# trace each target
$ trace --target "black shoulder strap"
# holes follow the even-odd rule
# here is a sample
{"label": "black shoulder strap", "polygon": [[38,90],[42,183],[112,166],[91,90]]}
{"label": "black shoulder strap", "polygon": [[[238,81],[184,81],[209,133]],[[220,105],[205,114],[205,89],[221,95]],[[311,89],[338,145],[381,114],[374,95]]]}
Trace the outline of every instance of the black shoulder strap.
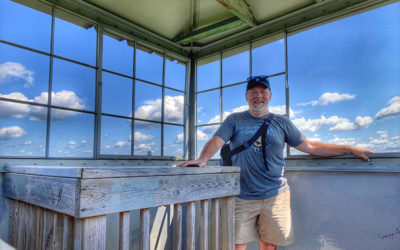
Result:
{"label": "black shoulder strap", "polygon": [[250,140],[249,140],[244,144],[238,147],[237,147],[231,151],[231,156],[232,156],[246,149],[252,145],[260,136],[261,134],[262,140],[262,147],[263,157],[264,163],[268,171],[268,168],[266,159],[265,146],[265,142],[267,131],[269,126],[272,122],[274,118],[275,115],[272,113],[270,113],[261,126],[252,137]]}

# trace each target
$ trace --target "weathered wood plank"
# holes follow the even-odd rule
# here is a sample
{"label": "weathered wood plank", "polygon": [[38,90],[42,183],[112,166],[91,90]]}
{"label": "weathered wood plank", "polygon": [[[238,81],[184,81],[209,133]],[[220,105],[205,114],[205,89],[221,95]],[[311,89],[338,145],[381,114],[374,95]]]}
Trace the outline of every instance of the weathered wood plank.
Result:
{"label": "weathered wood plank", "polygon": [[82,250],[92,250],[90,249],[102,250],[106,248],[106,215],[102,215],[104,216],[98,216],[86,218],[83,221],[83,245]]}
{"label": "weathered wood plank", "polygon": [[159,176],[147,177],[125,178],[91,179],[81,179],[81,195],[79,217],[85,217],[124,211],[186,202],[190,201],[235,195],[240,192],[239,173],[225,173],[222,174],[188,175],[183,178],[180,176]]}
{"label": "weathered wood plank", "polygon": [[82,167],[75,167],[53,166],[48,166],[28,165],[12,165],[8,166],[5,166],[5,171],[11,173],[16,173],[33,175],[44,176],[65,177],[76,178],[80,178],[82,173]]}
{"label": "weathered wood plank", "polygon": [[83,249],[83,245],[84,239],[83,240],[84,232],[84,219],[74,219],[74,229],[73,238],[74,240],[73,245],[73,249],[75,250],[79,250]]}
{"label": "weathered wood plank", "polygon": [[62,250],[73,250],[74,248],[74,218],[70,216],[66,215],[63,215],[63,232]]}
{"label": "weathered wood plank", "polygon": [[234,214],[235,204],[235,200],[234,196],[230,196],[232,197],[225,197],[220,199],[223,200],[223,205],[221,210],[222,218],[222,223],[221,221],[222,229],[222,249],[230,250],[234,250],[235,248],[235,219]]}
{"label": "weathered wood plank", "polygon": [[38,217],[36,227],[36,248],[34,249],[42,249],[44,245],[43,237],[44,233],[44,229],[45,219],[44,220],[45,209],[40,207],[36,207],[37,209],[37,215]]}
{"label": "weathered wood plank", "polygon": [[63,241],[64,233],[63,235],[64,227],[64,215],[60,213],[55,213],[54,234],[54,240],[55,238],[54,245],[54,249],[62,249],[63,247]]}
{"label": "weathered wood plank", "polygon": [[18,239],[18,231],[19,215],[19,201],[15,200],[13,203],[12,220],[12,224],[11,241],[11,245],[15,247],[17,245]]}
{"label": "weathered wood plank", "polygon": [[44,229],[43,240],[44,248],[47,249],[54,249],[55,241],[55,227],[56,213],[50,210],[45,210],[44,215]]}
{"label": "weathered wood plank", "polygon": [[181,250],[182,248],[182,205],[180,204],[174,204],[174,210],[173,229],[173,250]]}
{"label": "weathered wood plank", "polygon": [[196,218],[195,203],[193,202],[189,202],[187,203],[186,218],[186,241],[187,245],[186,249],[193,250],[195,249],[195,216]]}
{"label": "weathered wood plank", "polygon": [[220,199],[218,198],[214,198],[216,199],[212,199],[212,210],[211,233],[211,241],[212,249],[219,250],[220,248]]}
{"label": "weathered wood plank", "polygon": [[150,209],[148,208],[143,208],[145,209],[140,209],[140,249],[143,250],[149,250],[150,248]]}
{"label": "weathered wood plank", "polygon": [[119,228],[119,249],[122,250],[129,250],[129,242],[130,236],[129,238],[130,232],[130,211],[125,211],[127,212],[122,212],[120,213]]}
{"label": "weathered wood plank", "polygon": [[82,169],[82,178],[97,178],[120,177],[124,177],[159,176],[180,175],[203,174],[233,173],[240,173],[240,167],[231,167],[209,166],[202,168],[195,167],[187,168],[164,166],[138,167],[111,167],[103,166],[101,167],[86,167]]}
{"label": "weathered wood plank", "polygon": [[28,175],[22,174],[6,173],[4,180],[4,195],[9,198],[22,201],[69,215],[75,215],[76,207],[77,206],[76,193],[78,186],[79,180],[68,178],[63,178],[39,176]]}
{"label": "weathered wood plank", "polygon": [[209,219],[208,206],[208,200],[201,200],[200,204],[201,208],[200,223],[200,249],[203,250],[207,250],[208,248],[208,223]]}

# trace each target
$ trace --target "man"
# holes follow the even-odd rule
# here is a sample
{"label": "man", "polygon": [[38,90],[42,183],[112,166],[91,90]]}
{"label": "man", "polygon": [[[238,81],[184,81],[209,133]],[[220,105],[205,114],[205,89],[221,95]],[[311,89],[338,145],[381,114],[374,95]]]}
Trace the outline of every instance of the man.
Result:
{"label": "man", "polygon": [[[267,166],[265,165],[262,152],[261,136],[245,150],[231,157],[233,165],[241,167],[240,183],[242,192],[236,197],[235,206],[236,249],[246,249],[248,243],[258,239],[261,250],[276,249],[275,245],[286,246],[292,244],[293,236],[291,225],[290,192],[284,173],[285,163],[283,153],[285,142],[291,146],[301,151],[312,155],[325,157],[352,154],[364,160],[369,161],[368,154],[373,153],[369,150],[350,146],[329,144],[311,141],[306,138],[302,134],[287,117],[280,115],[274,115],[267,131],[266,142],[265,146]],[[177,165],[181,167],[195,165],[202,167],[206,166],[206,162],[230,139],[231,149],[238,147],[249,141],[266,119],[271,116],[268,107],[272,95],[270,85],[267,76],[248,77],[247,89],[245,96],[249,107],[247,111],[230,114],[203,149],[199,158]]]}

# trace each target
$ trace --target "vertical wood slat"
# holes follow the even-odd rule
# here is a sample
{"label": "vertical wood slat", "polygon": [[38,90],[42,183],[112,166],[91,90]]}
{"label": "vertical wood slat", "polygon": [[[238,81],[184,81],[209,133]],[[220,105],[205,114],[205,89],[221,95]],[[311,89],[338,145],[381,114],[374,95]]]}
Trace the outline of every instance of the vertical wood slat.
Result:
{"label": "vertical wood slat", "polygon": [[120,213],[119,228],[119,250],[129,250],[129,245],[130,221],[130,211],[126,211],[128,212],[122,212]]}
{"label": "vertical wood slat", "polygon": [[16,200],[14,200],[13,204],[12,221],[12,226],[11,241],[11,245],[15,247],[17,243],[18,239],[18,222],[19,218],[18,214],[19,202]]}
{"label": "vertical wood slat", "polygon": [[73,249],[76,250],[81,250],[83,245],[83,241],[84,223],[84,219],[78,219],[74,218],[74,229],[73,238],[74,240],[73,245]]}
{"label": "vertical wood slat", "polygon": [[174,204],[174,221],[173,226],[173,250],[181,250],[182,248],[182,205],[180,204]]}
{"label": "vertical wood slat", "polygon": [[63,230],[62,249],[65,250],[73,250],[74,248],[73,244],[74,240],[74,218],[70,216],[67,215],[63,215]]}
{"label": "vertical wood slat", "polygon": [[88,217],[83,219],[83,245],[82,249],[87,250],[92,249],[101,250],[106,248],[106,215],[102,215],[100,216]]}
{"label": "vertical wood slat", "polygon": [[187,203],[186,218],[186,241],[187,245],[186,249],[190,250],[194,250],[195,248],[195,219],[196,215],[195,210],[195,203],[193,202],[189,202]]}
{"label": "vertical wood slat", "polygon": [[208,248],[208,200],[201,200],[201,206],[200,225],[200,249],[203,250],[207,250]]}
{"label": "vertical wood slat", "polygon": [[36,207],[37,213],[36,229],[36,240],[35,238],[36,244],[36,248],[34,249],[39,249],[39,250],[43,248],[43,244],[44,226],[44,219],[45,209],[40,207]]}
{"label": "vertical wood slat", "polygon": [[216,198],[212,199],[212,220],[211,224],[212,230],[211,228],[212,233],[211,237],[212,249],[219,250],[220,248],[220,243],[219,245],[220,239],[220,200],[219,198]]}
{"label": "vertical wood slat", "polygon": [[18,207],[17,214],[18,218],[17,225],[16,234],[17,232],[17,240],[15,244],[15,245],[17,249],[24,249],[25,247],[26,238],[25,237],[25,221],[26,217],[25,204],[24,202],[18,202]]}
{"label": "vertical wood slat", "polygon": [[143,208],[145,209],[140,209],[140,249],[143,250],[149,250],[150,248],[150,209],[148,208]]}
{"label": "vertical wood slat", "polygon": [[54,225],[55,225],[56,216],[55,212],[51,211],[46,209],[44,213],[44,224],[43,243],[44,247],[46,250],[49,249],[54,249],[55,239],[55,235],[54,233],[55,229]]}
{"label": "vertical wood slat", "polygon": [[221,199],[223,199],[223,203],[221,211],[222,215],[222,249],[227,250],[234,250],[235,248],[235,219],[234,215],[235,203],[235,199],[234,195],[229,197],[225,197]]}

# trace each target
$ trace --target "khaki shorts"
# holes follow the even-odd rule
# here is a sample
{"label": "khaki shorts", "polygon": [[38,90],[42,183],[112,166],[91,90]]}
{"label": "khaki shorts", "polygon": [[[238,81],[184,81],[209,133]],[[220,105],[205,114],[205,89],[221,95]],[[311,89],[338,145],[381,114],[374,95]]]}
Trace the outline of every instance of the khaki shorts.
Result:
{"label": "khaki shorts", "polygon": [[279,246],[286,246],[291,244],[294,240],[291,223],[290,192],[289,190],[274,197],[263,200],[246,200],[238,198],[235,199],[235,220],[236,240],[236,244],[244,244],[258,239]]}

